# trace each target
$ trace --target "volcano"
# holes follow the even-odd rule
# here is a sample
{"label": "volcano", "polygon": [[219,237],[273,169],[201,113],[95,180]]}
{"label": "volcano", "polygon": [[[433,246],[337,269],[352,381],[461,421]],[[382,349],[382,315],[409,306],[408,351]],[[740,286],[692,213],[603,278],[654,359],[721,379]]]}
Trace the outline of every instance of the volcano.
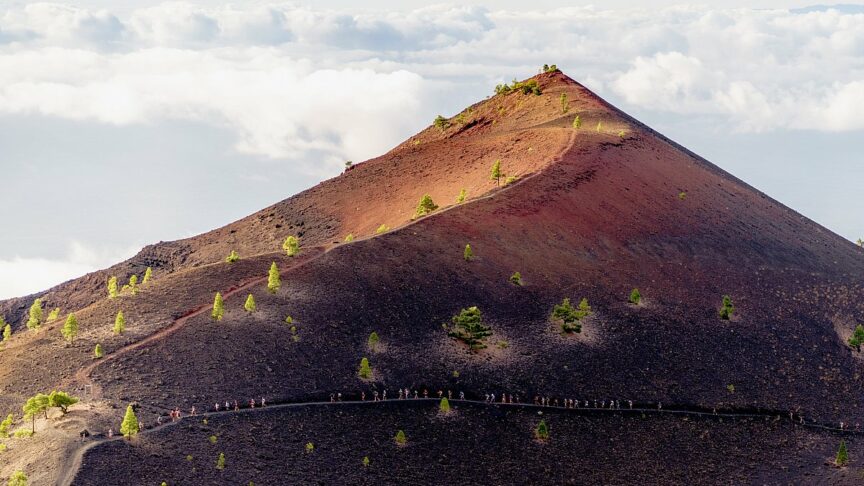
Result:
{"label": "volcano", "polygon": [[[150,245],[130,260],[32,296],[0,303],[14,333],[0,354],[0,412],[16,412],[29,395],[59,389],[81,399],[65,416],[45,420],[32,438],[13,440],[2,476],[23,468],[45,484],[325,484],[333,483],[582,484],[852,483],[861,478],[862,354],[848,341],[864,315],[864,251],[628,116],[555,69],[506,88],[449,119],[442,118],[382,156],[355,165],[341,175],[229,225],[189,239]],[[476,307],[490,332],[478,350],[453,337],[460,312]],[[26,330],[27,310],[37,296],[45,308],[62,308],[61,316],[34,332]],[[145,429],[130,440],[104,437],[109,428],[116,433],[130,403]],[[153,279],[110,299],[105,286],[110,276],[124,282],[151,267]],[[81,327],[76,340],[68,344],[60,332],[68,312],[74,312]],[[566,298],[573,304],[564,321],[578,323],[578,333],[551,315]],[[224,317],[214,321],[210,311],[217,291],[224,299]],[[841,439],[850,452],[844,468],[833,464]],[[299,251],[290,257],[281,245],[289,235],[299,238]],[[268,290],[270,264],[277,267],[282,286]],[[112,332],[118,311],[125,313],[126,331]],[[426,194],[434,202],[425,213],[417,205]],[[167,412],[177,408],[183,417],[173,422]],[[224,261],[232,250],[241,257],[234,263]],[[81,428],[94,435],[78,443]],[[243,308],[251,294],[256,310]],[[39,456],[48,443],[56,453]],[[365,357],[370,373],[358,372]],[[92,357],[98,343],[105,357]],[[536,431],[542,420],[549,436]]]}

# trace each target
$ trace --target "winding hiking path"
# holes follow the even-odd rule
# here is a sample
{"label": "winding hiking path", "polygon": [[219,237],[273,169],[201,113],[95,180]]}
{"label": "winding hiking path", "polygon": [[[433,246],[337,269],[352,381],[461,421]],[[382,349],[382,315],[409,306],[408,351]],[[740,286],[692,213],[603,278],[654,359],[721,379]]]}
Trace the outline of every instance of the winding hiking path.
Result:
{"label": "winding hiking path", "polygon": [[[825,431],[846,436],[856,436],[864,434],[862,431],[842,429],[830,425],[813,422],[808,422],[801,417],[790,416],[786,413],[777,411],[740,410],[729,410],[684,409],[673,406],[665,408],[638,406],[622,408],[599,408],[589,407],[571,408],[559,406],[547,406],[530,403],[493,403],[483,400],[461,399],[450,399],[452,405],[467,404],[473,406],[502,407],[556,411],[581,415],[622,415],[685,416],[710,420],[759,418],[768,420],[788,422],[792,427],[801,427]],[[176,421],[171,421],[140,431],[139,434],[150,434],[176,425],[187,420],[234,414],[249,414],[268,410],[291,409],[314,407],[336,407],[352,405],[372,406],[429,402],[437,403],[441,400],[437,398],[408,398],[376,401],[368,400],[363,401],[355,400],[328,402],[297,402],[272,404],[265,407],[245,408],[238,410],[224,410],[199,413],[194,416],[188,415]],[[90,449],[106,443],[123,440],[119,435],[112,438],[95,438],[77,448],[67,461],[58,480],[58,486],[70,486],[77,475],[86,454]]]}

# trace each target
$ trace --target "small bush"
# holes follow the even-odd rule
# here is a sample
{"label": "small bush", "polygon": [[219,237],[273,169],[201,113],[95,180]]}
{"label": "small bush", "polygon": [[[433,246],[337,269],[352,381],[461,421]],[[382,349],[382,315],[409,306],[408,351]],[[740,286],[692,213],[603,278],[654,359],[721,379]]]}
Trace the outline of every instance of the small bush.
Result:
{"label": "small bush", "polygon": [[505,349],[509,347],[509,342],[505,340],[499,340],[496,344],[498,348],[503,349]]}
{"label": "small bush", "polygon": [[416,209],[415,214],[416,217],[424,216],[434,211],[440,207],[434,203],[430,195],[426,193],[420,200]]}
{"label": "small bush", "polygon": [[193,454],[192,456],[191,454],[186,456],[186,460],[190,462],[194,459]]}
{"label": "small bush", "polygon": [[347,243],[352,242],[354,239],[354,235],[350,233],[345,237],[344,242]]}
{"label": "small bush", "polygon": [[121,309],[115,317],[115,322],[114,326],[112,330],[115,335],[121,335],[125,330],[125,317]]}
{"label": "small bush", "polygon": [[212,318],[217,321],[221,321],[224,315],[224,302],[221,293],[217,292],[215,295],[213,307],[211,313]]}
{"label": "small bush", "polygon": [[58,307],[59,308],[55,308],[50,312],[49,313],[47,317],[46,322],[51,322],[57,319],[58,318],[61,311],[62,310]]}
{"label": "small bush", "polygon": [[282,248],[286,252],[287,256],[294,256],[299,253],[299,238],[293,235],[287,237],[283,242]]}
{"label": "small bush", "polygon": [[358,372],[358,376],[362,379],[366,380],[371,379],[372,375],[372,370],[368,360],[365,356],[361,360],[360,366]]}
{"label": "small bush", "polygon": [[518,178],[519,177],[515,175],[511,175],[506,178],[504,182],[504,186],[507,186],[511,184],[517,180]]}
{"label": "small bush", "polygon": [[621,138],[623,140],[626,136],[626,134],[624,130],[620,130],[618,133],[619,138]]}
{"label": "small bush", "polygon": [[381,234],[385,233],[390,230],[389,226],[388,226],[385,224],[381,224],[376,230],[376,234]]}
{"label": "small bush", "polygon": [[591,309],[588,303],[587,299],[583,298],[578,307],[574,308],[571,304],[569,298],[565,298],[562,303],[553,307],[553,311],[551,317],[552,321],[560,321],[563,332],[570,333],[577,333],[581,332],[581,325],[580,321],[591,313]]}
{"label": "small bush", "polygon": [[407,439],[405,434],[403,430],[399,429],[401,430],[398,430],[394,438],[395,441],[397,445],[403,446],[407,443]]}
{"label": "small bush", "polygon": [[448,330],[448,336],[458,339],[466,343],[473,352],[487,347],[484,340],[492,334],[491,328],[483,323],[480,310],[475,306],[467,309],[462,309],[458,315],[454,316],[451,320],[451,326],[444,325],[444,328]]}
{"label": "small bush", "polygon": [[6,452],[7,448],[7,445],[4,443],[0,443],[0,453],[2,453]]}
{"label": "small bush", "polygon": [[544,73],[556,72],[559,71],[559,70],[555,64],[550,65],[544,64],[542,69]]}
{"label": "small bush", "polygon": [[247,312],[252,313],[256,311],[257,310],[257,306],[253,295],[252,294],[248,294],[246,301],[244,305],[244,308]]}
{"label": "small bush", "polygon": [[848,453],[846,444],[845,440],[841,440],[837,454],[835,460],[835,464],[839,467],[845,467],[848,463]]}
{"label": "small bush", "polygon": [[503,175],[501,168],[501,159],[497,159],[493,164],[490,173],[490,179],[496,180],[496,185],[500,185],[500,179]]}
{"label": "small bush", "polygon": [[281,287],[281,278],[279,270],[277,264],[274,262],[272,262],[268,274],[268,292],[275,294]]}
{"label": "small bush", "polygon": [[[285,318],[284,322],[289,325],[294,323],[294,322],[293,318],[289,315]],[[296,330],[296,328],[292,326],[293,327],[291,328]]]}
{"label": "small bush", "polygon": [[220,452],[216,462],[216,469],[221,471],[225,469],[225,454],[222,452]]}
{"label": "small bush", "polygon": [[522,286],[523,284],[521,276],[521,273],[517,271],[509,278],[510,283],[511,283],[517,286]]}
{"label": "small bush", "polygon": [[686,199],[687,195],[687,193],[683,191],[678,194],[678,196],[679,200],[683,201]]}
{"label": "small bush", "polygon": [[20,429],[16,431],[15,430],[14,437],[17,438],[27,438],[31,437],[35,434],[34,433],[31,429],[28,429],[24,428],[26,429]]}
{"label": "small bush", "polygon": [[101,346],[102,345],[97,343],[94,349],[94,358],[96,359],[100,359],[104,356],[103,351]]}
{"label": "small bush", "polygon": [[14,472],[10,477],[8,482],[8,486],[27,486],[28,482],[28,478],[23,471],[18,470]]}
{"label": "small bush", "polygon": [[459,378],[460,376],[460,374],[458,370],[453,370],[452,375],[453,378]]}
{"label": "small bush", "polygon": [[535,430],[535,435],[538,440],[545,441],[549,439],[550,432],[549,428],[545,422],[545,420],[541,420],[537,426]]}
{"label": "small bush", "polygon": [[728,392],[731,394],[734,394],[735,390],[735,388],[734,384],[728,384],[726,387]]}
{"label": "small bush", "polygon": [[580,129],[582,125],[582,121],[580,116],[578,115],[577,114],[573,121],[572,126],[575,129]]}
{"label": "small bush", "polygon": [[512,90],[510,86],[506,83],[502,83],[504,84],[500,84],[496,85],[495,89],[495,93],[500,95],[501,94],[507,94],[511,92]]}
{"label": "small bush", "polygon": [[212,444],[216,444],[218,440],[217,436],[213,435],[211,435],[208,440]]}
{"label": "small bush", "polygon": [[376,332],[372,332],[369,336],[367,342],[369,349],[373,351],[377,351],[377,348],[380,341],[380,339],[377,333]]}
{"label": "small bush", "polygon": [[569,110],[569,103],[568,98],[566,93],[562,93],[559,100],[561,106],[562,114],[566,114]]}
{"label": "small bush", "polygon": [[451,409],[448,398],[444,397],[440,400],[439,409],[440,413],[448,413],[452,410]]}
{"label": "small bush", "polygon": [[440,115],[439,115],[434,119],[433,124],[434,126],[442,131],[446,130],[451,125],[449,120]]}
{"label": "small bush", "polygon": [[10,413],[0,424],[0,438],[9,438],[9,430],[14,420],[14,415]]}
{"label": "small bush", "polygon": [[116,276],[111,276],[108,280],[107,286],[108,288],[108,293],[110,300],[115,298],[119,295],[118,288],[118,280]]}
{"label": "small bush", "polygon": [[466,244],[465,248],[463,252],[463,257],[465,261],[469,261],[473,260],[474,257],[472,248],[471,248],[470,244]]}
{"label": "small bush", "polygon": [[364,467],[368,467],[370,464],[370,460],[368,456],[364,456],[362,462],[362,463]]}
{"label": "small bush", "polygon": [[311,442],[307,442],[306,446],[305,444],[305,449],[307,453],[311,453],[313,452],[315,447],[313,443]]}
{"label": "small bush", "polygon": [[641,296],[640,292],[638,288],[634,288],[631,292],[629,298],[629,302],[634,305],[639,305],[641,301]]}
{"label": "small bush", "polygon": [[462,188],[459,194],[456,199],[456,203],[459,204],[465,201],[466,195],[466,189]]}
{"label": "small bush", "polygon": [[596,127],[596,131],[597,133],[601,133],[603,129],[602,126],[602,121],[598,121],[598,123]]}
{"label": "small bush", "polygon": [[859,352],[861,351],[861,345],[864,344],[864,326],[859,324],[856,327],[848,341],[849,345],[854,348]]}
{"label": "small bush", "polygon": [[722,304],[719,314],[720,318],[724,320],[730,320],[733,316],[735,309],[730,296],[724,294]]}
{"label": "small bush", "polygon": [[238,261],[239,261],[240,257],[238,253],[234,250],[231,250],[231,251],[225,260],[228,263],[234,263]]}

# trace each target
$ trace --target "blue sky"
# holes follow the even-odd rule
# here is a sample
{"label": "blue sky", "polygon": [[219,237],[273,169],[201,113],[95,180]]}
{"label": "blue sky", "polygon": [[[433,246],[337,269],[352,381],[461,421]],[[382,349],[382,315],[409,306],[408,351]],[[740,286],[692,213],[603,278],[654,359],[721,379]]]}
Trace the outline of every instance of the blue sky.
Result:
{"label": "blue sky", "polygon": [[0,245],[0,298],[32,292],[128,257],[145,244],[190,236],[225,224],[337,174],[343,160],[363,160],[381,153],[427,125],[438,114],[451,115],[488,94],[501,81],[530,76],[544,63],[553,63],[624,110],[786,204],[849,239],[864,237],[864,201],[860,196],[864,163],[864,4],[817,8],[806,2],[724,2],[722,7],[659,2],[608,1],[595,5],[553,0],[511,1],[425,6],[425,2],[405,0],[396,8],[383,1],[351,2],[338,0],[296,3],[199,1],[195,3],[85,0],[65,3],[3,2],[0,10],[0,206],[5,223]]}

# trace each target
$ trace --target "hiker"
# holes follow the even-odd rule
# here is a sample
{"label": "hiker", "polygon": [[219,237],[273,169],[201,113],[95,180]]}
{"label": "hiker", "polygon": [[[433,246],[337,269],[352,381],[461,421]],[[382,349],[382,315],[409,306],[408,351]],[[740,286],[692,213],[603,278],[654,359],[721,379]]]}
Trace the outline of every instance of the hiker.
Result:
{"label": "hiker", "polygon": [[157,418],[157,425],[161,425],[162,423],[162,419],[161,415],[158,415]]}
{"label": "hiker", "polygon": [[195,406],[193,406],[191,407],[191,411],[190,415],[192,416],[195,416],[196,414],[196,410]]}
{"label": "hiker", "polygon": [[465,400],[465,395],[463,391],[460,391],[459,395],[459,399],[461,400]]}
{"label": "hiker", "polygon": [[495,397],[494,393],[492,394],[490,394],[490,403],[493,403],[493,405],[495,401]]}
{"label": "hiker", "polygon": [[113,430],[114,429],[110,428],[109,427],[108,436],[109,439],[113,437]]}
{"label": "hiker", "polygon": [[448,395],[448,399],[452,399],[452,390],[448,390],[447,395]]}
{"label": "hiker", "polygon": [[[337,392],[337,401],[342,401],[342,395],[340,391],[338,394]],[[263,405],[263,397],[262,399],[262,407]]]}
{"label": "hiker", "polygon": [[386,400],[387,392],[386,390],[383,390],[382,395],[382,400]]}
{"label": "hiker", "polygon": [[501,401],[502,404],[506,404],[507,403],[506,394],[502,394]]}
{"label": "hiker", "polygon": [[425,389],[424,387],[423,394],[423,399],[428,398],[428,389]]}
{"label": "hiker", "polygon": [[438,397],[440,400],[443,396],[443,392],[442,390],[438,390]]}
{"label": "hiker", "polygon": [[225,409],[226,411],[230,409],[230,406],[229,401],[226,400],[225,405]]}
{"label": "hiker", "polygon": [[414,399],[418,399],[418,392],[416,389],[414,392]]}
{"label": "hiker", "polygon": [[376,390],[374,391],[373,392],[373,401],[375,402],[379,401],[379,395],[377,390]]}
{"label": "hiker", "polygon": [[215,411],[218,412],[219,412],[220,408],[220,406],[218,402],[216,402],[215,405]]}
{"label": "hiker", "polygon": [[234,400],[234,410],[235,412],[239,411],[239,405],[237,401],[238,400]]}
{"label": "hiker", "polygon": [[534,400],[534,406],[539,405],[539,396],[535,395]]}
{"label": "hiker", "polygon": [[365,401],[366,396],[365,393],[366,392],[361,392],[361,401]]}
{"label": "hiker", "polygon": [[[628,400],[629,408],[632,409],[633,409],[633,402],[632,400]],[[716,413],[716,408],[715,411]]]}
{"label": "hiker", "polygon": [[330,401],[331,403],[335,402],[335,394],[331,393],[330,396]]}
{"label": "hiker", "polygon": [[402,388],[399,388],[398,391],[398,398],[399,400],[403,399],[403,392]]}
{"label": "hiker", "polygon": [[144,426],[143,422],[139,420],[138,424],[139,428],[139,431],[143,431],[144,430]]}
{"label": "hiker", "polygon": [[254,409],[255,407],[255,403],[256,403],[254,399],[250,399],[249,404],[251,409]]}
{"label": "hiker", "polygon": [[662,410],[662,403],[660,402],[658,402],[658,410]]}

